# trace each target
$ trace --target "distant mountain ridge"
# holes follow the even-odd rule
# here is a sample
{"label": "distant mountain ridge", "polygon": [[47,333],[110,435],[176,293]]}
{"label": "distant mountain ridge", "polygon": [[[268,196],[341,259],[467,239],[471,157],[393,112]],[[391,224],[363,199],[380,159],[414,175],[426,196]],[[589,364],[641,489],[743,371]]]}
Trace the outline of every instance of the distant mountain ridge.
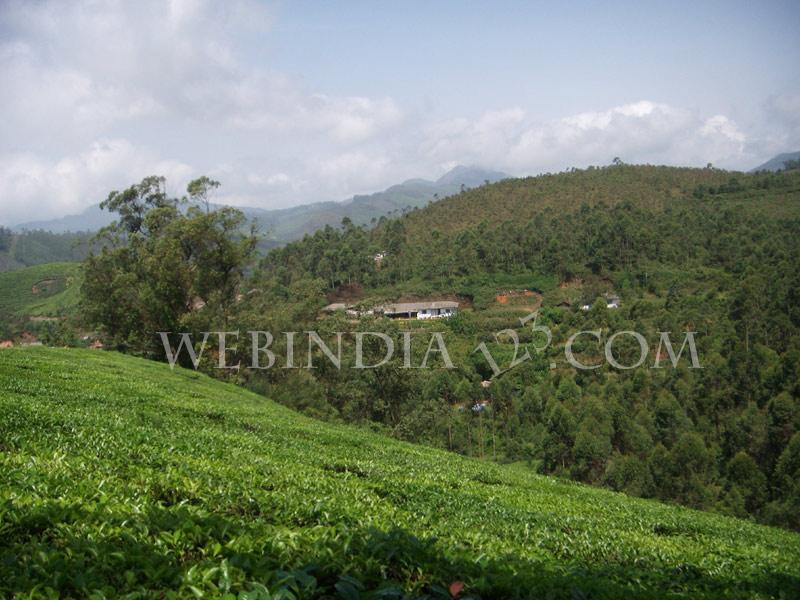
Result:
{"label": "distant mountain ridge", "polygon": [[[383,216],[425,206],[432,201],[459,193],[463,187],[470,188],[499,181],[510,177],[504,173],[475,166],[464,166],[458,165],[435,181],[420,179],[411,179],[376,193],[356,196],[343,202],[320,202],[273,210],[251,207],[237,207],[251,220],[256,220],[268,241],[275,245],[281,244],[303,237],[329,225],[336,226],[346,217],[359,225],[367,224]],[[57,219],[27,222],[15,226],[14,230],[43,230],[58,233],[73,231],[95,231],[111,223],[115,216],[94,205],[77,215],[71,215]]]}
{"label": "distant mountain ridge", "polygon": [[751,172],[764,171],[778,171],[784,169],[784,162],[792,160],[800,160],[800,151],[783,153],[774,157],[757,167],[751,170]]}

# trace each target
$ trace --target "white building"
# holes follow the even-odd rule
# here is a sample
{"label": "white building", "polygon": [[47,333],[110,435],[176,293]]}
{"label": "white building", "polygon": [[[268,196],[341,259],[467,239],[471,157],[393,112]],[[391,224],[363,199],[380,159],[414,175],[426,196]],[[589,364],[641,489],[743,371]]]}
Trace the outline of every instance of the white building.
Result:
{"label": "white building", "polygon": [[382,313],[386,316],[392,318],[414,318],[422,320],[441,318],[447,318],[456,314],[460,303],[452,301],[429,301],[427,302],[416,302],[389,304],[376,308],[375,313]]}

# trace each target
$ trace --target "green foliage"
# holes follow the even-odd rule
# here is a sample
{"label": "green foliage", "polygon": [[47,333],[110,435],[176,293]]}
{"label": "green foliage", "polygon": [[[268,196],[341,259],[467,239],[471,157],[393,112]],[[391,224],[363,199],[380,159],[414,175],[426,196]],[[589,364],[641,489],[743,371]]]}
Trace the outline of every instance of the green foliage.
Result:
{"label": "green foliage", "polygon": [[[106,352],[33,348],[0,350],[0,596],[308,598],[447,598],[450,583],[465,582],[461,598],[792,597],[800,594],[800,538],[797,534],[538,476],[522,466],[501,466],[392,440],[353,427],[324,424],[299,415],[254,394],[191,371]],[[688,437],[686,447],[691,463],[701,470],[706,462],[693,456],[703,445]],[[794,455],[786,455],[781,472],[796,468]],[[557,402],[546,411],[560,421]],[[608,420],[591,409],[584,418]],[[564,385],[564,399],[575,393]]]}
{"label": "green foliage", "polygon": [[80,262],[89,254],[91,246],[88,233],[66,233],[56,234],[45,231],[38,230],[15,233],[8,229],[0,227],[0,272],[8,271],[41,264],[68,261]]}
{"label": "green foliage", "polygon": [[80,265],[75,263],[51,263],[16,270],[0,274],[0,314],[6,320],[36,316],[55,317],[64,316],[73,312],[78,304],[80,286],[82,277]]}
{"label": "green foliage", "polygon": [[[250,277],[244,278],[253,238],[242,233],[240,215],[232,210],[209,211],[208,198],[217,183],[201,177],[187,190],[195,207],[179,211],[180,200],[166,196],[162,178],[150,178],[108,198],[122,220],[109,230],[104,248],[86,261],[85,313],[119,347],[156,357],[163,352],[155,331],[254,330],[275,332],[317,330],[330,342],[338,331],[383,331],[401,348],[404,331],[417,336],[412,363],[420,365],[430,331],[441,329],[458,368],[447,373],[385,365],[373,370],[352,369],[353,338],[344,340],[344,368],[334,369],[321,357],[319,368],[301,373],[286,369],[219,373],[208,354],[200,367],[319,418],[357,423],[393,436],[477,457],[525,463],[543,472],[638,494],[797,528],[797,490],[784,481],[792,463],[783,456],[800,427],[800,281],[797,269],[800,177],[792,173],[744,175],[720,171],[620,166],[512,181],[481,188],[367,230],[348,219],[266,256]],[[569,334],[582,330],[620,331],[634,329],[656,342],[660,331],[697,331],[704,369],[650,369],[655,343],[644,366],[633,371],[576,371],[563,361],[563,346]],[[459,316],[438,324],[365,319],[351,324],[341,315],[320,319],[320,308],[342,289],[365,290],[365,306],[404,296],[455,295],[467,302]],[[535,351],[543,337],[518,322],[541,298],[499,306],[494,295],[511,289],[543,293],[537,321],[552,328],[553,346],[541,355]],[[496,338],[495,331],[513,328],[534,359],[497,378],[476,346],[483,341],[500,365],[509,365],[516,351],[509,338]],[[602,346],[585,336],[574,348],[585,364],[602,362]],[[614,348],[615,357],[628,365],[635,359],[639,345],[623,338]],[[71,343],[70,332],[48,324],[45,342]],[[605,297],[610,291],[622,296],[622,308],[607,310]],[[370,340],[367,362],[379,362],[382,349]],[[287,341],[278,337],[272,347],[277,356],[285,355]],[[232,352],[230,363],[251,361],[242,350]],[[582,303],[594,304],[590,311],[577,310]]]}
{"label": "green foliage", "polygon": [[[156,332],[185,331],[190,326],[197,330],[214,322],[220,329],[224,328],[255,247],[255,235],[239,233],[244,221],[243,213],[231,208],[204,211],[193,205],[185,213],[177,210],[181,200],[168,197],[165,191],[166,181],[161,177],[148,177],[121,192],[112,192],[100,206],[119,214],[119,220],[98,234],[108,242],[100,253],[91,255],[86,262],[82,292],[86,321],[101,327],[113,344],[151,355],[164,356],[164,349]],[[203,178],[189,183],[189,193],[194,202],[207,202],[209,193],[219,183]]]}
{"label": "green foliage", "polygon": [[[351,226],[337,230],[329,228],[268,254],[260,268],[285,283],[302,273],[322,278],[332,287],[355,281],[370,287],[429,281],[440,291],[454,290],[472,298],[477,309],[486,308],[496,292],[504,288],[504,280],[516,287],[546,291],[562,281],[580,277],[625,273],[628,278],[642,278],[650,286],[648,271],[654,263],[662,268],[713,265],[732,271],[779,246],[791,248],[798,217],[800,174],[762,174],[734,177],[724,171],[625,166],[523,180],[511,180],[483,187],[435,204],[412,215],[387,222],[370,232]],[[712,199],[699,203],[691,197],[698,181],[717,181]],[[378,264],[372,258],[379,251],[387,254]]]}
{"label": "green foliage", "polygon": [[780,498],[767,507],[767,513],[771,522],[780,523],[788,522],[791,527],[800,528],[800,433],[795,433],[778,460],[775,471],[775,485],[781,492]]}
{"label": "green foliage", "polygon": [[187,191],[190,201],[197,205],[205,208],[206,212],[210,212],[211,202],[211,196],[214,191],[220,187],[220,182],[211,179],[206,176],[203,176],[188,183],[187,187]]}
{"label": "green foliage", "polygon": [[783,170],[786,171],[796,170],[800,169],[800,159],[791,159],[783,162]]}
{"label": "green foliage", "polygon": [[14,234],[10,229],[0,226],[0,252],[7,252],[11,246],[13,240]]}
{"label": "green foliage", "polygon": [[754,459],[745,452],[740,451],[730,460],[727,466],[727,471],[729,486],[728,494],[732,494],[736,497],[741,498],[744,503],[744,511],[740,512],[739,516],[745,516],[750,513],[754,513],[761,509],[767,497],[767,479],[760,470]]}
{"label": "green foliage", "polygon": [[[800,277],[797,265],[800,260],[800,174],[791,172],[746,174],[710,169],[684,169],[618,164],[611,167],[502,182],[466,192],[368,231],[349,225],[323,231],[265,256],[257,272],[258,284],[284,290],[312,276],[334,292],[345,283],[363,287],[365,300],[450,294],[466,300],[461,315],[441,324],[460,366],[446,385],[433,385],[425,372],[406,372],[407,385],[396,388],[391,411],[359,409],[388,403],[369,382],[322,371],[312,375],[337,417],[387,428],[395,436],[482,457],[488,454],[503,461],[527,461],[546,472],[638,494],[751,517],[776,524],[794,523],[786,504],[790,490],[773,484],[777,461],[800,426]],[[608,369],[576,372],[564,362],[563,345],[570,334],[589,330],[642,332],[650,342],[646,364],[630,373]],[[511,327],[533,355],[543,336],[521,326],[518,318],[535,310],[530,306],[497,305],[495,295],[506,290],[531,290],[543,294],[537,322],[549,325],[555,337],[551,349],[483,388],[479,382],[495,376],[476,346],[483,341],[500,365],[509,365],[515,352],[509,339],[495,339],[494,332]],[[679,332],[696,330],[703,369],[651,369],[661,331]],[[585,365],[603,363],[603,347],[585,335],[573,347]],[[634,363],[640,348],[634,339],[622,338],[614,346],[614,356],[624,364]],[[260,312],[280,312],[293,295],[263,295]],[[744,478],[737,455],[744,452],[758,468]],[[608,294],[622,296],[622,308],[606,308]],[[303,402],[284,390],[280,398],[296,408]],[[468,410],[476,400],[486,400],[491,412]],[[763,477],[766,483],[759,495],[752,489]],[[428,331],[427,326],[406,324],[407,329]],[[372,259],[376,252],[387,253],[378,264]],[[456,401],[454,389],[470,390]],[[607,414],[585,407],[603,405]],[[661,364],[670,363],[662,347]]]}

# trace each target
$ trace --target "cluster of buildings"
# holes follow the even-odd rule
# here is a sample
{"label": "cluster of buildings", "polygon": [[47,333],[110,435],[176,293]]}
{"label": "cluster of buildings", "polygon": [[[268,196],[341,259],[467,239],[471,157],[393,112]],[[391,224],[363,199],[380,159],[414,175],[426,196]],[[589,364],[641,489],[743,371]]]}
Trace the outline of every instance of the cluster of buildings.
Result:
{"label": "cluster of buildings", "polygon": [[[402,319],[416,319],[421,320],[447,318],[457,314],[460,306],[458,301],[440,300],[391,303],[376,306],[372,308],[362,308],[353,304],[341,303],[333,303],[323,308],[323,312],[331,312],[342,311],[353,317],[359,317],[371,315]],[[621,303],[619,296],[607,293],[604,297],[607,309],[616,309],[620,307]],[[592,308],[592,304],[582,304],[579,310],[588,311]],[[569,308],[571,304],[567,301],[562,301],[558,306]],[[522,293],[517,293],[514,295],[528,295],[527,290]],[[505,298],[511,294],[507,292]]]}
{"label": "cluster of buildings", "polygon": [[459,308],[459,303],[454,301],[421,301],[415,302],[395,303],[380,305],[370,309],[360,309],[344,303],[333,303],[322,309],[326,312],[345,311],[348,315],[356,317],[371,315],[380,315],[390,318],[416,319],[421,320],[447,318],[456,314]]}

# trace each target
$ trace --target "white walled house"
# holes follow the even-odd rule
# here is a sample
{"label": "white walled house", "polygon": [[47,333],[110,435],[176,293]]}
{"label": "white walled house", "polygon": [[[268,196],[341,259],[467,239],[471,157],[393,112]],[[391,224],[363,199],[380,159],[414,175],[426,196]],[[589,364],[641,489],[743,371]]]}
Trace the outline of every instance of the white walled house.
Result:
{"label": "white walled house", "polygon": [[424,320],[442,318],[447,318],[456,314],[459,308],[459,303],[452,301],[429,301],[427,302],[417,302],[388,304],[377,308],[375,312],[380,312],[390,318],[404,318]]}
{"label": "white walled house", "polygon": [[451,317],[457,313],[459,308],[459,303],[452,301],[421,301],[416,302],[387,304],[370,309],[360,309],[345,303],[334,303],[324,307],[321,311],[329,313],[341,311],[350,316],[357,317],[376,314],[392,318],[400,318],[426,320]]}

